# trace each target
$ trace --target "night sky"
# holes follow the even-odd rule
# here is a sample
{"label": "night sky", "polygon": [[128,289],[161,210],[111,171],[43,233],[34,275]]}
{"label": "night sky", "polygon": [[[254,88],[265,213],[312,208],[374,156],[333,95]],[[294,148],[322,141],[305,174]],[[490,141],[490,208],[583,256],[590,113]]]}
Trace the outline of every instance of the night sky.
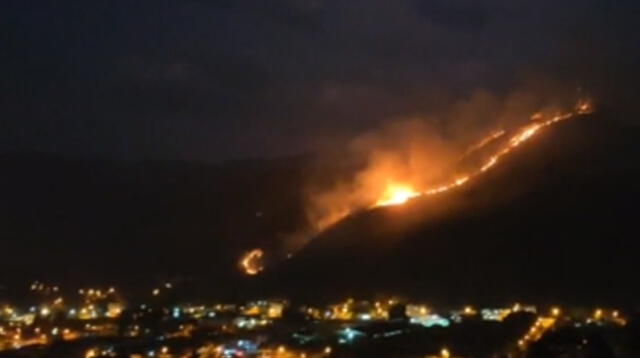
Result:
{"label": "night sky", "polygon": [[102,157],[135,160],[147,158],[216,161],[235,158],[292,155],[329,147],[391,117],[424,112],[443,98],[463,98],[478,88],[501,94],[511,91],[527,78],[549,78],[573,88],[583,87],[611,106],[631,107],[640,54],[637,27],[640,5],[636,0],[513,1],[509,0],[394,0],[331,1],[312,0],[233,1],[229,0],[44,1],[4,0],[0,6],[3,45],[0,54],[1,97],[0,152],[39,152],[65,156]]}

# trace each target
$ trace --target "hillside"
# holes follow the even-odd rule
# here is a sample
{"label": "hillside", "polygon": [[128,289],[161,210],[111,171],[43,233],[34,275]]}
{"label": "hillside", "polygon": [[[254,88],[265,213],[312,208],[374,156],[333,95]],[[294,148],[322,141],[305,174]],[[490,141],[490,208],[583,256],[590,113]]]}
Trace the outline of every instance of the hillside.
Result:
{"label": "hillside", "polygon": [[636,128],[621,127],[611,122],[611,114],[600,114],[562,123],[538,135],[503,161],[492,171],[456,191],[436,196],[416,199],[402,206],[381,208],[356,214],[323,233],[293,258],[284,263],[264,279],[278,291],[307,299],[322,298],[341,298],[354,292],[361,294],[400,293],[450,303],[483,300],[493,303],[523,299],[551,302],[569,301],[591,303],[613,302],[622,297],[639,297],[640,290],[632,283],[640,265],[635,257],[640,245],[637,241],[637,204],[640,197],[640,164],[636,159],[640,152],[640,134]]}

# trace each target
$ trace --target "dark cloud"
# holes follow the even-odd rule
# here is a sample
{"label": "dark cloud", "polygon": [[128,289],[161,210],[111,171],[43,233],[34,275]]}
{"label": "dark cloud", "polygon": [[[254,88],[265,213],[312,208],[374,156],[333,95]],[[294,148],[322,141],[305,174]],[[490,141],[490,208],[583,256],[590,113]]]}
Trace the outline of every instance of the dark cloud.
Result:
{"label": "dark cloud", "polygon": [[0,132],[1,151],[34,150],[56,153],[125,157],[190,158],[217,160],[231,157],[292,154],[322,146],[374,126],[386,118],[424,112],[442,103],[441,98],[464,96],[481,88],[496,92],[508,92],[525,77],[550,77],[571,87],[583,86],[621,105],[633,102],[631,86],[635,83],[640,47],[634,24],[640,5],[633,1],[572,0],[561,2],[535,2],[448,0],[353,1],[289,0],[236,2],[223,0],[155,1],[8,1],[0,5],[6,46],[0,58],[2,116],[5,124]]}

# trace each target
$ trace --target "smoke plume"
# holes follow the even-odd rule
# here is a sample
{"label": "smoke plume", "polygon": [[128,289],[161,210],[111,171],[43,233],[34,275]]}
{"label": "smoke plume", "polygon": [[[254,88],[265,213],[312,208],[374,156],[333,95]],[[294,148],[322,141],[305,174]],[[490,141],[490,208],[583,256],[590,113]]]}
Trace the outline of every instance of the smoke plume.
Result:
{"label": "smoke plume", "polygon": [[424,113],[392,119],[367,132],[352,139],[331,156],[334,160],[324,158],[310,181],[306,192],[307,196],[306,211],[309,227],[290,238],[291,250],[301,247],[314,236],[351,214],[380,204],[380,199],[387,195],[390,187],[398,191],[402,201],[456,178],[462,183],[468,180],[461,161],[472,152],[504,134],[538,118],[548,118],[571,108],[570,103],[575,103],[555,89],[543,85],[545,95],[541,96],[534,91],[519,91],[503,96],[484,91],[478,91],[466,98],[446,105],[438,113]]}

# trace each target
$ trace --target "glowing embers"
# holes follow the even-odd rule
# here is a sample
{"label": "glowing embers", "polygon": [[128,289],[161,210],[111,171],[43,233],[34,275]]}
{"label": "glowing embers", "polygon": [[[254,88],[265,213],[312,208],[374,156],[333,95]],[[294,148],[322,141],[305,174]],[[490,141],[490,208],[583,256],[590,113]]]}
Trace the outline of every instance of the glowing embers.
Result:
{"label": "glowing embers", "polygon": [[375,203],[374,207],[382,206],[386,206],[404,204],[409,200],[422,194],[421,193],[408,185],[389,184],[385,190],[381,198]]}
{"label": "glowing embers", "polygon": [[583,99],[579,100],[575,108],[575,111],[579,114],[588,114],[593,113],[594,109],[592,101],[588,99]]}
{"label": "glowing embers", "polygon": [[260,249],[255,249],[243,255],[240,261],[241,268],[245,274],[253,276],[259,274],[264,268],[263,264],[263,260],[264,252]]}
{"label": "glowing embers", "polygon": [[511,147],[515,147],[519,145],[533,136],[540,129],[542,125],[536,123],[536,124],[526,127],[520,131],[520,132],[510,139],[510,145]]}
{"label": "glowing embers", "polygon": [[461,158],[462,159],[484,148],[506,134],[506,130],[500,129],[491,133],[487,136],[474,145],[473,145],[465,152]]}

